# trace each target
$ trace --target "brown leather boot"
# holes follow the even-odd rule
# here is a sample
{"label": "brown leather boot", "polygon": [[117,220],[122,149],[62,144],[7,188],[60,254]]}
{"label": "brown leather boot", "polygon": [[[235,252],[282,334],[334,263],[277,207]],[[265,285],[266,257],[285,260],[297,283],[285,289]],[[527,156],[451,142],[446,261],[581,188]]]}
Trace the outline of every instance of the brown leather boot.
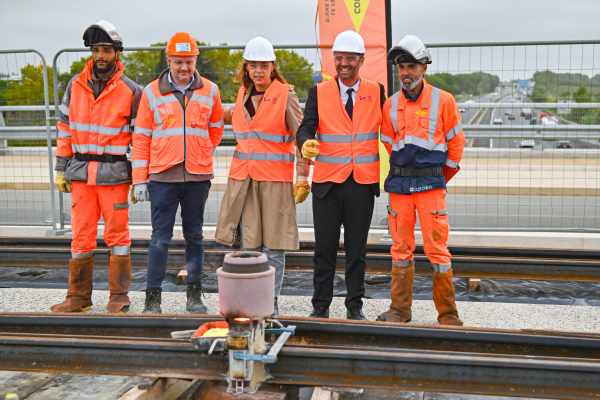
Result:
{"label": "brown leather boot", "polygon": [[392,266],[391,298],[392,300],[389,310],[378,316],[377,321],[396,322],[410,322],[412,316],[411,311],[413,286],[415,270],[414,262],[408,266],[402,267]]}
{"label": "brown leather boot", "polygon": [[131,259],[130,255],[114,255],[109,252],[109,285],[110,297],[106,309],[112,313],[128,313],[129,311],[130,301],[128,297],[128,289],[131,283],[132,278],[131,263]]}
{"label": "brown leather boot", "polygon": [[66,300],[61,303],[51,306],[50,309],[53,312],[80,312],[89,310],[92,304],[91,298],[93,283],[93,256],[91,257],[70,259],[69,264],[70,273],[69,276],[69,288],[67,293]]}
{"label": "brown leather boot", "polygon": [[463,326],[463,322],[459,319],[455,301],[455,292],[452,280],[452,268],[447,273],[441,273],[433,272],[433,298],[435,306],[439,314],[438,317],[438,321],[440,325],[446,325]]}

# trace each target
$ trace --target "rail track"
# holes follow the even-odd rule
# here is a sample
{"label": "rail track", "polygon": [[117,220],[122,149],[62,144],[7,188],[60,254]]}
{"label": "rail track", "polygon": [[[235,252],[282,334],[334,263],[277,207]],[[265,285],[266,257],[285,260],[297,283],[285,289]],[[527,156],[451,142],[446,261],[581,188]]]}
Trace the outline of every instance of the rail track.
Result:
{"label": "rail track", "polygon": [[[332,386],[433,391],[489,395],[581,399],[597,398],[600,394],[600,335],[594,333],[526,330],[517,331],[475,328],[462,328],[336,320],[327,321],[302,318],[287,317],[280,320],[284,325],[296,325],[296,332],[281,349],[276,363],[270,366],[270,384],[301,386]],[[1,313],[0,318],[0,370],[121,375],[222,381],[228,367],[226,355],[200,353],[189,341],[172,339],[169,332],[196,328],[205,322],[219,320],[221,316],[203,316],[195,317],[168,315],[150,316],[75,315]]]}

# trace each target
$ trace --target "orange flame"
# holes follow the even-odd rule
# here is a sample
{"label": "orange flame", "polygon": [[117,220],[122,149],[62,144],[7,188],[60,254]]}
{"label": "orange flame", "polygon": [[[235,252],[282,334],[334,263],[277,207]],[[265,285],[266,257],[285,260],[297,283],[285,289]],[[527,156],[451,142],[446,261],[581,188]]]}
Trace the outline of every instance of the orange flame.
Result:
{"label": "orange flame", "polygon": [[248,322],[252,320],[250,318],[242,317],[240,318],[234,318],[234,321],[241,322]]}

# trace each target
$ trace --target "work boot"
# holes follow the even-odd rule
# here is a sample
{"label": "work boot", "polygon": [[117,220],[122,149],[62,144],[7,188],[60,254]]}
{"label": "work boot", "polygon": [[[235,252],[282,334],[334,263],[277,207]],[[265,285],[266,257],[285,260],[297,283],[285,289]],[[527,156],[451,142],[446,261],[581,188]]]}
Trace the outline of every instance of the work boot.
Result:
{"label": "work boot", "polygon": [[402,267],[398,266],[392,266],[392,275],[391,288],[390,292],[392,301],[389,310],[381,314],[377,317],[376,321],[393,322],[399,322],[403,323],[411,321],[412,314],[411,313],[413,286],[415,270],[413,261],[410,265]]}
{"label": "work boot", "polygon": [[274,311],[272,315],[271,314],[271,318],[275,318],[275,317],[279,316],[278,305],[278,299],[276,296],[274,299]]}
{"label": "work boot", "polygon": [[438,321],[440,325],[446,325],[463,326],[463,322],[459,319],[455,301],[455,290],[452,281],[452,268],[447,273],[441,273],[433,272],[433,298],[435,306],[439,314],[438,317]]}
{"label": "work boot", "polygon": [[89,310],[92,305],[91,299],[93,283],[93,256],[84,258],[70,258],[69,265],[70,272],[69,277],[69,288],[67,293],[66,300],[61,303],[51,306],[50,309],[53,312],[80,312]]}
{"label": "work boot", "polygon": [[202,283],[190,283],[187,287],[187,297],[186,310],[188,314],[207,314],[207,307],[203,304],[202,299]]}
{"label": "work boot", "polygon": [[146,294],[145,305],[142,314],[162,314],[161,305],[161,289],[147,289]]}
{"label": "work boot", "polygon": [[309,318],[329,318],[329,308],[321,307],[315,307],[312,312],[309,316]]}
{"label": "work boot", "polygon": [[348,309],[346,319],[353,320],[360,320],[367,321],[367,319],[364,315],[362,311],[362,308],[358,308]]}
{"label": "work boot", "polygon": [[128,297],[128,289],[131,283],[132,276],[131,265],[131,259],[130,255],[113,255],[109,250],[109,285],[110,297],[106,309],[111,313],[129,313],[130,301]]}

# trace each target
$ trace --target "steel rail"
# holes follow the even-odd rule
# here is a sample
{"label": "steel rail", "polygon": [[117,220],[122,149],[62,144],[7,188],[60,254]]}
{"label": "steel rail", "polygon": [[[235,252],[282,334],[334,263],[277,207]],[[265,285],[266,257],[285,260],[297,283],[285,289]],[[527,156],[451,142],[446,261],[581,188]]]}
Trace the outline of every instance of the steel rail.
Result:
{"label": "steel rail", "polygon": [[[276,363],[270,366],[270,372],[275,378],[268,383],[319,386],[347,386],[352,387],[421,390],[424,385],[430,391],[480,394],[579,399],[592,398],[600,391],[600,336],[574,337],[569,333],[549,335],[487,329],[430,327],[368,322],[333,321],[323,322],[299,318],[285,318],[281,322],[297,324],[296,336],[302,338],[302,344],[290,343],[283,347]],[[137,337],[108,337],[20,333],[0,333],[0,370],[44,371],[151,376],[221,380],[227,368],[227,358],[221,354],[209,356],[195,350],[190,343],[178,340]],[[164,328],[170,325],[198,325],[204,321],[215,319],[182,317],[183,323],[177,323],[175,316],[138,317],[39,315],[0,314],[0,330],[22,323],[30,327],[44,325],[67,328],[77,325],[82,329],[103,325],[119,328],[148,324]],[[356,342],[356,335],[379,338],[383,344]],[[448,343],[448,349],[433,349],[427,344],[436,341]],[[422,341],[417,348],[403,346],[416,338]],[[552,356],[535,354],[535,348],[545,349]],[[314,337],[325,333],[329,335],[325,338]],[[384,341],[393,337],[397,342]]]}

